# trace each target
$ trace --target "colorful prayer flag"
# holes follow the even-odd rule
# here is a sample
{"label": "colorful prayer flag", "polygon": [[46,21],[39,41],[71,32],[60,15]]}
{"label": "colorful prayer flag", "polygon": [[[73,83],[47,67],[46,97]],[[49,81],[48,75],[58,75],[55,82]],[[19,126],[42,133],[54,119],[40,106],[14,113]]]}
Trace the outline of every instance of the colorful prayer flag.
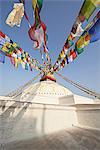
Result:
{"label": "colorful prayer flag", "polygon": [[96,1],[98,0],[93,1],[95,0],[91,1],[93,0],[85,0],[79,13],[79,17],[78,15],[80,22],[83,22],[86,18],[88,20],[92,14],[95,10],[96,8],[95,1]]}
{"label": "colorful prayer flag", "polygon": [[0,61],[1,63],[5,63],[5,57],[4,53],[0,51]]}
{"label": "colorful prayer flag", "polygon": [[99,18],[92,28],[88,31],[91,38],[90,41],[91,43],[96,41],[100,39],[100,18]]}
{"label": "colorful prayer flag", "polygon": [[[18,64],[21,64],[24,69],[28,70],[28,67],[31,66],[31,71],[32,69],[33,68],[34,68],[38,70],[41,70],[38,68],[41,68],[41,66],[39,62],[35,59],[34,59],[30,56],[29,55],[29,54],[20,48],[17,43],[13,42],[10,38],[4,38],[8,36],[6,35],[2,32],[0,30],[0,52],[4,54],[4,57],[2,54],[0,57],[0,61],[3,62],[4,62],[4,60],[5,56],[9,57],[12,64],[17,68],[18,68]],[[11,40],[6,40],[9,39]]]}
{"label": "colorful prayer flag", "polygon": [[21,22],[22,18],[24,15],[24,7],[23,3],[15,3],[13,7],[13,9],[8,16],[6,20],[6,24],[7,24],[12,27],[16,25],[16,26],[20,27]]}

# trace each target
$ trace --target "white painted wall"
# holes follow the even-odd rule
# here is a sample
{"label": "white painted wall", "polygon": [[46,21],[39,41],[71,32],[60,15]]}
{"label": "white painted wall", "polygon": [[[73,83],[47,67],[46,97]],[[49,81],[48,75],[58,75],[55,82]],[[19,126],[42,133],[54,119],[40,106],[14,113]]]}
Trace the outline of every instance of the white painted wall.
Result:
{"label": "white painted wall", "polygon": [[4,132],[0,133],[0,139],[1,137],[3,141],[2,142],[16,141],[25,139],[29,139],[37,136],[41,136],[45,134],[56,132],[60,130],[66,129],[67,127],[71,127],[77,120],[75,113],[74,108],[55,105],[50,105],[38,104],[32,103],[34,104],[21,104],[17,102],[9,102],[5,103],[5,107],[2,110],[3,106],[0,107],[1,112],[0,129],[0,130]]}
{"label": "white painted wall", "polygon": [[82,127],[95,129],[100,130],[100,103],[98,104],[94,104],[80,105],[76,105],[76,110],[77,118],[77,122],[78,124],[77,125]]}
{"label": "white painted wall", "polygon": [[100,105],[99,101],[98,104],[94,103],[90,104],[74,104],[71,106],[66,105],[44,104],[40,104],[32,103],[34,104],[25,103],[13,102],[13,100],[9,101],[10,99],[6,99],[2,97],[1,99],[0,97],[0,142],[2,143],[12,141],[16,141],[25,139],[29,139],[37,136],[41,136],[45,134],[56,132],[60,130],[62,130],[72,126],[72,124],[75,125],[85,127],[87,128],[100,129]]}
{"label": "white painted wall", "polygon": [[[91,104],[98,103],[98,101],[94,101],[93,99],[82,96],[80,96],[75,94],[71,94],[73,95],[64,96],[60,97],[59,100],[59,104],[69,105],[80,104]],[[99,102],[100,104],[100,101]]]}
{"label": "white painted wall", "polygon": [[94,104],[95,103],[94,99],[82,96],[74,94],[74,98],[75,104]]}

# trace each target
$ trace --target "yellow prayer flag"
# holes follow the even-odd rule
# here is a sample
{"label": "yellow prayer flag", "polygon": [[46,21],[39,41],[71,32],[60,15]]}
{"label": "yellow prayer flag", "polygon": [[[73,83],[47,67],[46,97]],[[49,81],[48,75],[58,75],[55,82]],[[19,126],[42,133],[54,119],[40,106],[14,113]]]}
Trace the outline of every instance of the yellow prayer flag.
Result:
{"label": "yellow prayer flag", "polygon": [[34,9],[34,11],[35,11],[37,3],[37,0],[32,0],[32,5]]}
{"label": "yellow prayer flag", "polygon": [[97,7],[98,6],[100,6],[100,0],[91,0],[93,4]]}
{"label": "yellow prayer flag", "polygon": [[83,37],[82,38],[81,36],[77,42],[77,48],[82,48],[84,42]]}
{"label": "yellow prayer flag", "polygon": [[12,44],[13,47],[17,47],[17,44],[15,43]]}
{"label": "yellow prayer flag", "polygon": [[88,45],[90,41],[90,38],[88,32],[85,33],[85,34],[78,39],[77,44],[77,48],[83,48],[83,47]]}
{"label": "yellow prayer flag", "polygon": [[95,10],[96,8],[96,2],[99,0],[85,0],[79,14],[79,16],[83,16],[88,20]]}
{"label": "yellow prayer flag", "polygon": [[11,45],[8,41],[7,43],[6,41],[5,46],[11,48]]}
{"label": "yellow prayer flag", "polygon": [[8,50],[6,46],[5,45],[1,48],[2,50],[2,51],[6,52]]}
{"label": "yellow prayer flag", "polygon": [[18,68],[18,59],[16,58],[14,58],[15,63],[15,67]]}
{"label": "yellow prayer flag", "polygon": [[61,58],[65,57],[65,55],[64,50],[63,52],[62,50],[60,54]]}

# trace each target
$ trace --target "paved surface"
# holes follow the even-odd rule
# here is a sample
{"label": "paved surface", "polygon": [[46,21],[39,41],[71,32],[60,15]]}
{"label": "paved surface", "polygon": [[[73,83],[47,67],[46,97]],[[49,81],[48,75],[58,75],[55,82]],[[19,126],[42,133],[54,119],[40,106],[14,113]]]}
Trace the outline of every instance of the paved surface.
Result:
{"label": "paved surface", "polygon": [[53,134],[43,136],[45,137],[30,139],[30,140],[15,142],[6,144],[4,150],[100,150],[100,131],[85,129],[73,127],[74,128],[66,129],[66,130],[55,133]]}

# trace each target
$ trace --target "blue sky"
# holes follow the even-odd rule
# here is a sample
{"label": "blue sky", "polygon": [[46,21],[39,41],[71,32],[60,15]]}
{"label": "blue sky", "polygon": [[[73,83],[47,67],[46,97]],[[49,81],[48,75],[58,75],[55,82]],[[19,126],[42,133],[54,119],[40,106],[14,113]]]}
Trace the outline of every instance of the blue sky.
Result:
{"label": "blue sky", "polygon": [[[54,64],[61,50],[75,20],[77,16],[83,2],[83,0],[44,0],[43,6],[41,12],[41,18],[47,26],[48,42],[48,46],[50,51],[50,55],[52,59],[52,61]],[[75,81],[85,86],[98,92],[100,92],[100,41],[97,41],[97,42],[90,44],[86,47],[85,46],[85,51],[72,63],[71,63],[62,70],[59,72],[64,75],[70,79]],[[11,38],[11,39],[19,44],[21,48],[22,48],[30,54],[30,55],[39,60],[41,59],[40,54],[38,51],[34,51],[32,47],[32,41],[29,39],[28,34],[28,26],[27,22],[25,18],[23,18],[20,28],[16,27],[12,28],[7,25],[6,25],[5,21],[7,17],[7,16],[12,9],[13,5],[13,0],[4,0],[0,0],[0,29]],[[29,71],[25,71],[20,65],[18,69],[17,69],[13,67],[13,66],[8,58],[6,58],[6,60],[5,64],[0,64],[0,95],[3,95],[8,93],[11,91],[16,89],[30,80],[39,73],[37,72],[39,71],[33,70],[33,72]],[[79,90],[67,83],[59,77],[55,75],[58,83],[60,83],[67,87],[75,93],[79,94],[83,94]],[[31,4],[31,0],[27,0],[29,1],[26,4],[26,10],[30,20],[31,24],[33,24],[34,23],[33,12]],[[14,0],[14,2],[18,2],[18,0]],[[96,10],[93,16],[95,15],[97,11]]]}

